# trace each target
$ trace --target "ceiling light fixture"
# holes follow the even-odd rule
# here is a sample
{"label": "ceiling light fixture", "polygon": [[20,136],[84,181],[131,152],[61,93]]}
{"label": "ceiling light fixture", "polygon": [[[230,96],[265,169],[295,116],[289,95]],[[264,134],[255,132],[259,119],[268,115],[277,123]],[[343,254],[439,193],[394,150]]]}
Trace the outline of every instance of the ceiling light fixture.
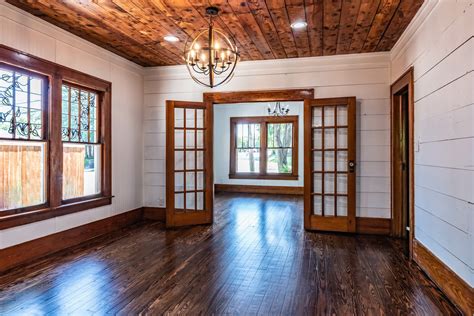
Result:
{"label": "ceiling light fixture", "polygon": [[272,109],[271,104],[268,104],[268,108],[267,109],[268,115],[277,116],[284,116],[288,114],[290,110],[289,107],[289,105],[281,105],[281,103],[280,102],[276,102],[276,103]]}
{"label": "ceiling light fixture", "polygon": [[225,35],[224,32],[214,27],[213,20],[219,13],[218,7],[208,7],[205,12],[209,17],[209,28],[199,31],[198,34],[187,41],[185,46],[184,55],[186,61],[186,65],[190,75],[195,82],[207,87],[213,88],[228,82],[233,76],[235,68],[239,60],[239,55],[235,42],[232,38]]}
{"label": "ceiling light fixture", "polygon": [[175,36],[171,35],[168,35],[164,37],[164,41],[165,40],[169,42],[178,42],[179,40],[179,38]]}
{"label": "ceiling light fixture", "polygon": [[295,22],[291,24],[291,28],[294,29],[301,29],[307,27],[307,22],[303,21],[297,21],[299,22]]}

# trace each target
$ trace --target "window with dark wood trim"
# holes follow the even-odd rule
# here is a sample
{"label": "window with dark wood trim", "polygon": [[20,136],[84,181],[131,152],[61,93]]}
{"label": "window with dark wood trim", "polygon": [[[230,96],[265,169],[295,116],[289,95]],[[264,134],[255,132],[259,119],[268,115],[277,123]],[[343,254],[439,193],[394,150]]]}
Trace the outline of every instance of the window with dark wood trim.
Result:
{"label": "window with dark wood trim", "polygon": [[12,227],[105,205],[111,203],[111,83],[71,69],[18,51],[0,44],[0,225],[0,229]]}
{"label": "window with dark wood trim", "polygon": [[237,117],[231,118],[230,135],[230,167],[229,178],[250,179],[267,179],[298,180],[298,116],[292,116],[274,117],[266,116],[264,117]]}

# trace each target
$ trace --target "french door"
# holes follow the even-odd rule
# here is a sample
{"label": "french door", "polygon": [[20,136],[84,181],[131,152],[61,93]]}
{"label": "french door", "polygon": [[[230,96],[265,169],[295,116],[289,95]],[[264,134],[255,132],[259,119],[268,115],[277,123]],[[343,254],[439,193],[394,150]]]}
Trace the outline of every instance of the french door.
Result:
{"label": "french door", "polygon": [[355,97],[341,98],[315,99],[305,100],[304,118],[305,164],[304,206],[305,210],[304,224],[306,229],[313,230],[345,232],[355,232],[356,228],[355,216],[356,210],[356,183],[355,170],[356,148],[356,101]]}
{"label": "french door", "polygon": [[213,188],[212,123],[212,104],[200,102],[166,101],[166,118],[166,227],[173,227],[189,225],[208,224],[212,223],[213,217]]}

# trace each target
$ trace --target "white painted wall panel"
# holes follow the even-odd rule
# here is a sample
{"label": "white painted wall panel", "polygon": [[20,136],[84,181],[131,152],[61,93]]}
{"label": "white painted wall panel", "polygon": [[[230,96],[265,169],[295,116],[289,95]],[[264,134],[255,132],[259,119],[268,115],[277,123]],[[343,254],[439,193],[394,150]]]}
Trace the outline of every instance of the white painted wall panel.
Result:
{"label": "white painted wall panel", "polygon": [[[390,69],[387,63],[386,54],[357,55],[254,62],[245,62],[240,64],[234,78],[228,85],[213,90],[218,91],[231,91],[296,88],[314,88],[317,98],[332,97],[357,96],[357,157],[358,161],[357,178],[360,185],[357,198],[359,202],[357,209],[358,216],[390,218],[389,201],[389,170],[388,166],[390,149],[389,126],[390,100],[389,85]],[[165,100],[202,101],[202,93],[211,90],[202,88],[190,80],[185,68],[177,66],[148,69],[145,78],[144,115],[145,163],[148,170],[155,170],[163,166],[165,145]],[[144,196],[145,206],[165,207],[165,174],[152,171],[145,171],[144,180]],[[228,183],[228,148],[223,148],[221,152],[215,151],[220,163],[215,169],[215,183]],[[301,164],[299,164],[301,179],[297,181],[272,181],[270,185],[302,185],[303,177]],[[247,184],[247,180],[232,180],[232,183]],[[301,137],[299,146],[303,151],[303,141]],[[257,115],[265,115],[264,109]],[[224,135],[226,142],[228,137]]]}
{"label": "white painted wall panel", "polygon": [[423,8],[431,8],[431,12],[420,10],[392,52],[392,82],[410,67],[414,66],[415,88],[415,140],[417,144],[415,152],[415,238],[421,242],[468,283],[473,286],[474,282],[473,245],[472,229],[474,221],[474,136],[473,110],[474,18],[474,6],[472,0],[442,0],[424,3]]}
{"label": "white painted wall panel", "polygon": [[142,68],[122,58],[51,25],[16,8],[7,4],[2,0],[0,4],[0,43],[28,53],[101,78],[112,82],[112,192],[114,197],[112,205],[89,210],[0,231],[0,248],[4,248],[111,216],[143,206],[143,123],[143,81]]}

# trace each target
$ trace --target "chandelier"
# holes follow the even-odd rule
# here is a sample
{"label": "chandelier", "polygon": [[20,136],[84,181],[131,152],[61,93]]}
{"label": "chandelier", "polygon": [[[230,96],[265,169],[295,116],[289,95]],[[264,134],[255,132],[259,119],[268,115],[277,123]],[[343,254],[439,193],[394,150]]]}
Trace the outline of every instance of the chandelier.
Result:
{"label": "chandelier", "polygon": [[201,31],[196,35],[192,41],[188,40],[185,46],[185,55],[186,65],[190,75],[195,82],[207,87],[213,88],[228,82],[233,76],[235,68],[239,60],[239,54],[235,42],[220,30],[214,27],[213,20],[218,14],[219,10],[217,7],[208,7],[205,12],[209,17],[209,28]]}
{"label": "chandelier", "polygon": [[272,108],[270,104],[268,104],[268,109],[267,107],[268,113],[269,115],[276,116],[284,116],[288,114],[289,112],[289,105],[283,105],[282,107],[280,102],[276,102],[275,106]]}

